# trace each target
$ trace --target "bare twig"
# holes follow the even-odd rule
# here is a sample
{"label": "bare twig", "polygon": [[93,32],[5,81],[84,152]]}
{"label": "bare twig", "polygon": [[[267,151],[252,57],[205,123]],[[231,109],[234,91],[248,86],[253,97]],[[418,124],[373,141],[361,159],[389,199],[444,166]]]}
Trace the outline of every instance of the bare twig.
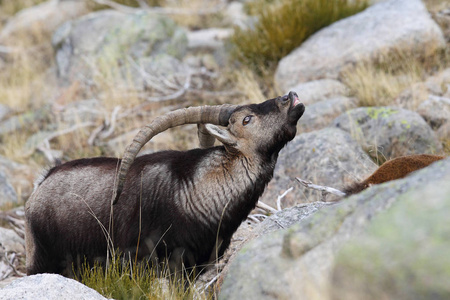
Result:
{"label": "bare twig", "polygon": [[82,128],[87,127],[93,126],[96,124],[93,122],[86,122],[78,124],[77,124],[65,129],[58,131],[47,136],[45,140],[49,141],[55,138],[72,132]]}
{"label": "bare twig", "polygon": [[186,91],[190,88],[191,82],[191,75],[189,72],[187,77],[186,75],[186,79],[184,84],[183,87],[174,93],[166,96],[156,97],[146,97],[145,99],[148,101],[156,102],[163,101],[171,100],[179,98],[181,96],[186,93]]}
{"label": "bare twig", "polygon": [[205,284],[203,288],[203,292],[205,292],[209,287],[210,286],[215,282],[216,282],[218,278],[219,278],[222,273],[220,271],[216,276],[212,278],[209,282]]}
{"label": "bare twig", "polygon": [[258,201],[257,205],[255,206],[267,212],[272,213],[276,213],[279,211],[274,208],[266,204],[261,201]]}
{"label": "bare twig", "polygon": [[341,191],[331,187],[317,185],[312,183],[312,182],[301,179],[297,177],[296,178],[296,179],[299,183],[308,188],[320,191],[322,192],[322,201],[325,201],[325,198],[327,194],[331,194],[336,195],[341,197],[346,195],[345,193]]}
{"label": "bare twig", "polygon": [[[111,135],[114,131],[117,119],[120,118],[118,114],[121,108],[120,106],[116,106],[111,114],[110,120],[105,120],[102,125],[99,126],[93,130],[90,136],[87,141],[90,146],[94,145],[94,143],[99,135],[101,139],[105,139]],[[105,128],[108,128],[108,130],[104,132],[103,132]]]}
{"label": "bare twig", "polygon": [[6,251],[5,256],[5,260],[8,264],[12,270],[16,275],[20,276],[22,277],[27,275],[23,273],[19,271],[18,271],[14,265],[14,261],[16,257],[16,253],[12,253],[11,257],[11,261],[10,261],[7,256],[8,254]]}
{"label": "bare twig", "polygon": [[93,130],[87,142],[89,146],[93,146],[95,141],[100,133],[100,132],[104,130],[105,126],[105,124],[102,124]]}
{"label": "bare twig", "polygon": [[52,150],[48,139],[44,139],[41,144],[36,147],[37,150],[41,151],[50,163],[50,164],[54,164],[58,160],[54,155]]}
{"label": "bare twig", "polygon": [[85,123],[76,124],[66,129],[61,130],[48,135],[46,138],[41,141],[38,145],[31,149],[26,153],[26,157],[30,155],[37,149],[43,152],[46,157],[52,162],[55,161],[55,158],[51,152],[50,144],[49,142],[53,139],[62,135],[64,135],[85,127],[93,126],[96,124],[93,122],[83,122]]}
{"label": "bare twig", "polygon": [[287,190],[281,195],[277,197],[277,207],[278,211],[281,211],[282,210],[281,205],[281,201],[287,194],[293,190],[293,187],[291,187]]}
{"label": "bare twig", "polygon": [[127,57],[130,64],[141,76],[147,85],[162,93],[170,89],[177,90],[173,93],[168,95],[162,96],[146,96],[144,97],[147,101],[156,102],[171,100],[176,99],[183,95],[189,89],[191,85],[191,81],[192,73],[190,69],[187,70],[187,75],[184,84],[180,87],[178,83],[173,83],[164,76],[162,77],[154,76],[145,71],[144,69],[135,62],[133,58]]}

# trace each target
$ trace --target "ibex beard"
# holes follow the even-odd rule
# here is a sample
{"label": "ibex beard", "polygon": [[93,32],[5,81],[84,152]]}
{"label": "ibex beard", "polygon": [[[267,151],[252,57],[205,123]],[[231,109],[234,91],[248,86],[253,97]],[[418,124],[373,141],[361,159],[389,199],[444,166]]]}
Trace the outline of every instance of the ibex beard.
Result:
{"label": "ibex beard", "polygon": [[[65,271],[85,260],[89,263],[104,259],[109,248],[118,249],[128,256],[148,259],[155,263],[167,262],[171,271],[195,268],[199,271],[220,258],[229,245],[232,235],[254,207],[272,177],[279,151],[296,136],[296,126],[305,109],[293,91],[287,95],[268,100],[262,103],[232,107],[215,107],[189,108],[179,113],[175,112],[168,117],[161,118],[149,125],[137,147],[130,147],[122,162],[116,158],[98,157],[71,161],[50,169],[38,183],[26,206],[26,228],[27,274],[45,273],[58,273],[66,275]],[[187,151],[163,151],[134,158],[143,144],[160,130],[148,132],[149,127],[166,129],[184,123],[212,123],[205,126],[209,134],[220,141],[224,145],[202,149],[195,149]],[[115,183],[119,163],[125,172],[116,194]],[[118,203],[111,205],[111,200],[115,196]],[[222,128],[212,124],[228,126]]]}

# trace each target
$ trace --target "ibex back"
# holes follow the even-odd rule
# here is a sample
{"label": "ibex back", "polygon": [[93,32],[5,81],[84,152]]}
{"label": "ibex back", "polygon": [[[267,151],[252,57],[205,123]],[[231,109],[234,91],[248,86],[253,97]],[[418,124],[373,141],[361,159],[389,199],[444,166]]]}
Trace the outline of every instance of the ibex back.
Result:
{"label": "ibex back", "polygon": [[[106,256],[109,239],[114,249],[118,248],[123,252],[137,254],[140,258],[147,257],[154,261],[167,260],[171,270],[196,266],[200,269],[220,257],[228,246],[232,235],[254,207],[272,176],[279,152],[296,134],[296,124],[305,109],[293,91],[288,95],[268,100],[260,104],[220,108],[214,107],[190,108],[159,119],[148,126],[133,143],[125,154],[121,167],[122,177],[115,186],[116,172],[121,159],[103,157],[74,160],[51,169],[38,184],[26,205],[26,222],[27,275],[46,272],[66,274],[64,270],[72,270],[72,263],[101,260]],[[134,158],[143,144],[160,131],[185,123],[211,123],[228,126],[224,129],[211,124],[206,125],[207,131],[221,142],[223,146],[185,151],[164,151]],[[114,196],[118,204],[110,205]],[[107,230],[110,238],[106,238]]]}

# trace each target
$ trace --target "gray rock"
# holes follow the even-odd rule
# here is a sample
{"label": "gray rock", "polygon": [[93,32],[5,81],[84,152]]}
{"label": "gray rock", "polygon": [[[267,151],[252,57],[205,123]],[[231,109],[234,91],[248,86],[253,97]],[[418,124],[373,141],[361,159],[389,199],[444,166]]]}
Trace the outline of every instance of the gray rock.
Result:
{"label": "gray rock", "polygon": [[425,182],[417,182],[417,187],[408,189],[395,198],[396,203],[385,213],[375,218],[364,233],[343,247],[336,257],[336,263],[332,272],[332,299],[450,299],[450,287],[448,283],[450,279],[450,256],[447,255],[450,248],[450,220],[448,216],[450,209],[449,160],[446,164],[446,172],[437,167],[431,169],[445,175],[432,181],[424,179],[425,173],[420,176]]}
{"label": "gray rock", "polygon": [[23,237],[20,237],[14,230],[0,227],[0,256],[4,255],[6,252],[11,253],[13,252],[18,253],[25,253],[25,243]]}
{"label": "gray rock", "polygon": [[231,1],[223,12],[224,16],[224,21],[229,24],[235,26],[237,26],[244,29],[248,27],[249,25],[251,26],[255,21],[255,17],[251,17],[245,13],[244,4],[239,1]]}
{"label": "gray rock", "polygon": [[316,80],[298,84],[295,86],[286,90],[286,94],[287,93],[292,90],[297,92],[302,103],[307,104],[312,104],[317,102],[326,100],[342,96],[347,96],[349,93],[349,89],[342,83],[336,80],[332,79],[319,79],[321,80]]}
{"label": "gray rock", "polygon": [[190,32],[187,33],[188,44],[188,48],[192,50],[204,49],[213,50],[224,47],[224,40],[228,39],[233,33],[233,29],[223,28],[209,28]]}
{"label": "gray rock", "polygon": [[17,203],[18,201],[17,193],[9,181],[5,173],[4,173],[0,171],[0,206],[2,206],[6,204]]}
{"label": "gray rock", "polygon": [[447,144],[447,147],[450,147],[450,122],[448,122],[444,124],[436,131],[437,136],[439,139]]}
{"label": "gray rock", "polygon": [[[8,159],[4,157],[0,156],[0,174],[6,179],[4,187],[11,191],[5,195],[10,195],[11,199],[16,199],[12,203],[19,201],[23,201],[27,199],[30,195],[32,191],[33,187],[33,181],[36,176],[37,170],[30,166],[17,163]],[[12,197],[12,195],[16,195],[16,198]]]}
{"label": "gray rock", "polygon": [[72,126],[78,124],[88,122],[94,122],[99,119],[110,118],[105,114],[107,114],[101,103],[96,99],[88,99],[86,100],[81,100],[72,102],[63,107],[60,112],[61,122],[68,126]]}
{"label": "gray rock", "polygon": [[[294,188],[292,192],[288,193],[282,201],[282,207],[292,206],[297,203],[314,202],[321,200],[319,192],[302,187],[295,179],[295,177],[311,181],[319,185],[329,186],[340,189],[347,185],[359,180],[363,180],[375,171],[377,167],[371,160],[367,154],[363,152],[360,146],[353,140],[349,134],[339,129],[333,128],[324,128],[324,129],[307,133],[300,134],[281,151],[274,173],[274,177],[260,200],[275,207],[277,198],[280,195],[290,187]],[[327,200],[333,200],[334,198],[329,196]]]}
{"label": "gray rock", "polygon": [[18,115],[12,116],[0,122],[0,135],[8,134],[12,132],[16,131],[28,126],[37,124],[40,122],[45,122],[49,120],[51,115],[51,110],[50,112],[49,106],[44,106],[34,111],[30,112],[23,113]]}
{"label": "gray rock", "polygon": [[424,102],[431,96],[442,96],[446,98],[450,98],[449,87],[450,89],[450,68],[448,68],[430,77],[429,77],[423,82],[414,83],[399,94],[395,101],[395,105],[403,108],[416,111],[419,106]]}
{"label": "gray rock", "polygon": [[[226,262],[226,264],[221,272],[221,278],[225,277],[228,271],[228,267],[245,244],[249,243],[252,240],[261,236],[281,229],[288,228],[299,222],[301,220],[313,214],[325,206],[330,205],[329,203],[323,202],[316,202],[312,203],[307,203],[287,208],[272,215],[263,220],[262,222],[256,225],[247,222],[243,222],[236,232],[233,235],[230,246],[225,253],[222,262]],[[200,281],[206,283],[208,282],[217,275],[217,270],[213,269],[200,276]]]}
{"label": "gray rock", "polygon": [[[122,68],[122,72],[123,76],[120,78],[116,78],[117,81],[115,85],[116,87],[129,88],[140,91],[151,91],[154,93],[160,93],[159,89],[155,89],[153,78],[157,78],[164,79],[164,82],[171,82],[170,86],[165,89],[170,92],[173,86],[177,87],[178,86],[180,90],[190,76],[188,67],[178,59],[172,56],[165,54],[160,54],[147,57],[140,58],[136,61],[138,68],[133,68],[130,70],[126,67]],[[123,78],[126,78],[127,74],[131,74],[131,80],[124,82]],[[130,84],[131,82],[132,86],[126,86]],[[158,97],[153,98],[158,100]]]}
{"label": "gray rock", "polygon": [[[20,264],[25,261],[25,245],[24,238],[19,236],[14,230],[9,229],[0,227],[0,288],[4,286],[5,279],[10,280],[16,275],[15,269],[20,269]],[[0,299],[1,297],[1,291],[0,293]]]}
{"label": "gray rock", "polygon": [[0,104],[0,121],[1,121],[7,116],[11,113],[11,109],[7,106],[3,104]]}
{"label": "gray rock", "polygon": [[[258,238],[244,246],[230,266],[229,272],[221,288],[219,299],[365,299],[366,293],[352,294],[352,283],[357,282],[356,289],[362,288],[363,292],[369,292],[373,281],[379,293],[369,299],[398,299],[394,292],[383,298],[383,288],[398,290],[410,296],[417,290],[419,297],[409,297],[399,299],[427,299],[432,298],[445,299],[449,297],[448,283],[450,279],[448,271],[448,257],[444,258],[448,248],[448,215],[450,208],[450,185],[450,159],[438,162],[403,179],[374,186],[363,192],[331,206],[323,207],[316,213],[299,221],[299,223],[288,229],[276,231]],[[345,294],[339,281],[334,282],[337,292],[330,295],[330,283],[335,277],[333,272],[337,272],[346,265],[338,263],[335,270],[336,257],[341,249],[352,241],[353,251],[366,234],[370,234],[369,241],[374,241],[376,248],[368,242],[363,242],[363,246],[346,255],[349,265],[344,270],[348,279],[344,285],[351,293]],[[372,222],[383,229],[383,234],[376,235],[371,227]],[[390,266],[395,268],[397,263],[401,273],[389,274]],[[379,268],[369,268],[378,264]],[[352,265],[357,272],[353,274]],[[396,220],[400,214],[402,219]],[[391,249],[399,249],[393,253]],[[342,292],[344,296],[337,296]],[[357,297],[344,297],[348,295]]]}
{"label": "gray rock", "polygon": [[40,299],[44,300],[69,299],[75,300],[76,299],[97,299],[102,300],[107,299],[94,290],[72,279],[67,278],[60,275],[52,274],[39,274],[21,278],[14,281],[10,284],[0,290],[0,299],[8,300],[19,299],[23,299],[36,300]]}
{"label": "gray rock", "polygon": [[181,59],[187,52],[187,39],[184,30],[178,27],[170,18],[141,11],[134,14],[126,14],[109,10],[103,10],[91,13],[75,21],[68,22],[58,28],[53,37],[52,42],[56,50],[56,58],[60,78],[67,80],[81,79],[85,81],[92,78],[93,74],[101,73],[102,68],[109,67],[109,71],[115,67],[126,67],[128,71],[134,68],[137,60],[141,58],[165,54]]}
{"label": "gray rock", "polygon": [[445,41],[442,32],[438,26],[431,18],[426,8],[421,0],[390,0],[375,4],[360,13],[337,22],[321,30],[312,36],[299,47],[286,57],[281,60],[275,75],[275,79],[281,89],[285,90],[299,83],[322,78],[338,78],[341,72],[359,62],[372,61],[384,57],[391,52],[412,53],[419,56],[423,56],[432,53],[437,49],[445,47]]}
{"label": "gray rock", "polygon": [[349,110],[357,107],[357,103],[356,99],[341,96],[341,97],[332,98],[327,100],[320,101],[310,105],[306,105],[306,112],[303,117],[299,120],[297,128],[300,133],[321,129],[330,125],[333,120],[340,115]]}
{"label": "gray rock", "polygon": [[78,1],[76,0],[70,1],[50,0],[30,7],[22,10],[10,19],[3,28],[0,34],[0,40],[2,44],[7,43],[12,43],[14,46],[14,38],[23,38],[23,34],[27,34],[31,36],[36,33],[36,29],[42,30],[43,35],[51,35],[57,27],[66,21],[74,19],[88,12],[88,8],[85,1]]}
{"label": "gray rock", "polygon": [[418,106],[417,111],[427,122],[432,128],[437,129],[441,127],[445,123],[450,123],[450,98],[440,97],[431,95],[428,99]]}
{"label": "gray rock", "polygon": [[436,135],[422,117],[415,112],[403,109],[391,107],[361,107],[350,111],[340,116],[333,121],[333,126],[342,129],[351,134],[354,139],[360,144],[365,151],[377,161],[382,162],[388,159],[405,155],[427,153],[432,154],[442,152],[442,145],[438,140]]}
{"label": "gray rock", "polygon": [[287,208],[280,211],[274,214],[267,218],[263,221],[253,230],[255,237],[258,237],[281,229],[285,229],[289,228],[309,216],[315,213],[323,207],[332,204],[325,202],[314,202],[310,203],[306,203]]}
{"label": "gray rock", "polygon": [[398,107],[410,110],[415,111],[419,105],[429,97],[430,93],[427,86],[426,82],[418,82],[408,87],[400,93],[394,101],[394,105]]}

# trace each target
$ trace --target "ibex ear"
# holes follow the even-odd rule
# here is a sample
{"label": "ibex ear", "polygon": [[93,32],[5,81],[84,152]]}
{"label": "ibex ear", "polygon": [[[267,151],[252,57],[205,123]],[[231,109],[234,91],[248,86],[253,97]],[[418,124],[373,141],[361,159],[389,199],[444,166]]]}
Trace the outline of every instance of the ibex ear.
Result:
{"label": "ibex ear", "polygon": [[236,138],[229,133],[229,131],[225,130],[222,129],[214,125],[210,124],[206,124],[205,126],[208,132],[222,143],[226,145],[234,146],[237,142]]}

